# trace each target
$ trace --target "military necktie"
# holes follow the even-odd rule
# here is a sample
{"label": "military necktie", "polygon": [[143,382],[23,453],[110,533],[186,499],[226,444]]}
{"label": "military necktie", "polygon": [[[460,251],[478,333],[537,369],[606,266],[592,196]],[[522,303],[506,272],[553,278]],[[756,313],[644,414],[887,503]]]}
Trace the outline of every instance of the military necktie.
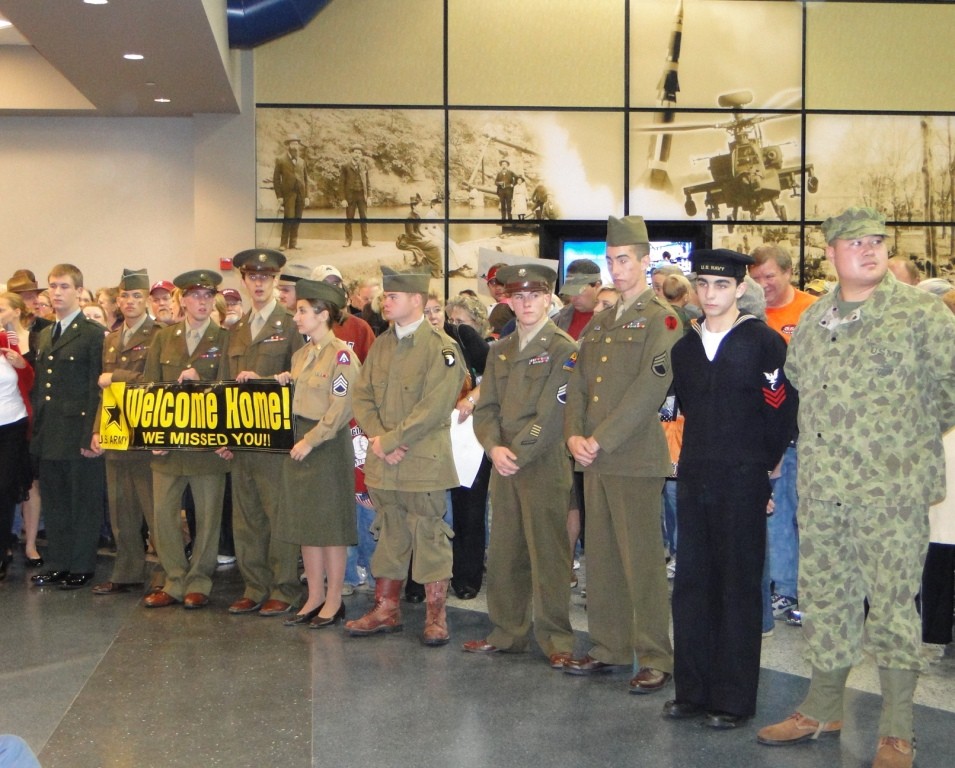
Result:
{"label": "military necktie", "polygon": [[191,356],[198,345],[200,338],[200,333],[196,330],[189,330],[187,333],[187,346],[188,352]]}
{"label": "military necktie", "polygon": [[54,324],[54,328],[52,334],[52,341],[55,345],[61,334],[61,326],[59,320]]}
{"label": "military necktie", "polygon": [[263,326],[265,321],[261,314],[262,313],[256,313],[252,318],[250,325],[251,337],[253,340],[257,337]]}

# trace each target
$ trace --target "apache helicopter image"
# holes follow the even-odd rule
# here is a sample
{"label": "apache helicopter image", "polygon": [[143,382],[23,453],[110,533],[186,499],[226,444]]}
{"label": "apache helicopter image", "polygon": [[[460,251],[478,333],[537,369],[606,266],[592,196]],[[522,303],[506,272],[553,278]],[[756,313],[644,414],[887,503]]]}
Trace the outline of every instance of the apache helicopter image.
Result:
{"label": "apache helicopter image", "polygon": [[788,217],[786,206],[779,198],[785,190],[795,197],[800,196],[802,177],[806,176],[806,189],[811,193],[818,191],[818,180],[811,165],[784,165],[783,145],[764,145],[760,124],[770,121],[798,117],[794,114],[758,114],[744,115],[739,111],[753,101],[753,94],[746,89],[720,95],[717,100],[720,107],[734,109],[731,119],[715,123],[671,123],[648,126],[639,130],[646,133],[673,134],[709,130],[725,130],[729,136],[727,152],[706,157],[711,180],[683,187],[684,207],[689,216],[695,216],[699,210],[693,196],[702,194],[708,220],[721,219],[721,205],[731,209],[727,219],[738,221],[741,209],[755,221],[769,204],[779,220],[786,221]]}

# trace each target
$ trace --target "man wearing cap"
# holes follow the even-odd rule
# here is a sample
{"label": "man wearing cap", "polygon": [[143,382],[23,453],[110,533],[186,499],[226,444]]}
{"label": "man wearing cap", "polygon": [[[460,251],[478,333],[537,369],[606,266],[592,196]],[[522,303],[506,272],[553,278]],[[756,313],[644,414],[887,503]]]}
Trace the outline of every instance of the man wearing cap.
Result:
{"label": "man wearing cap", "polygon": [[277,278],[276,289],[279,301],[288,311],[294,315],[296,308],[297,298],[295,286],[298,281],[309,278],[312,271],[308,265],[300,263],[287,263],[282,268]]}
{"label": "man wearing cap", "polygon": [[512,220],[512,205],[514,190],[518,177],[510,168],[509,161],[502,159],[499,164],[500,169],[496,176],[494,181],[498,197],[500,201],[501,217],[502,221]]}
{"label": "man wearing cap", "polygon": [[[151,532],[154,528],[152,476],[150,465],[151,455],[148,451],[119,451],[102,449],[100,437],[100,418],[93,427],[92,450],[106,456],[106,475],[111,525],[116,543],[116,555],[111,580],[94,586],[92,590],[95,595],[113,595],[127,592],[132,588],[141,586],[144,580],[145,556],[141,531],[144,519]],[[120,328],[108,334],[103,347],[102,372],[97,381],[103,391],[114,383],[140,383],[142,379],[149,347],[160,326],[146,313],[147,299],[150,284],[146,269],[124,269],[118,288],[118,305],[124,319]]]}
{"label": "man wearing cap", "polygon": [[219,292],[223,299],[225,304],[225,310],[221,324],[226,328],[231,329],[237,324],[244,314],[242,297],[238,290],[231,288],[226,288]]}
{"label": "man wearing cap", "polygon": [[945,470],[941,435],[955,423],[955,317],[931,295],[901,283],[888,272],[885,218],[873,208],[851,208],[823,222],[827,257],[838,275],[837,287],[806,310],[789,346],[786,374],[799,391],[800,470],[798,479],[800,540],[799,593],[812,676],[808,695],[790,718],[759,731],[758,740],[767,745],[786,745],[841,732],[846,677],[866,650],[878,664],[883,701],[875,768],[913,765],[913,696],[920,667],[920,623],[915,604],[928,540],[928,506],[945,495]]}
{"label": "man wearing cap", "polygon": [[762,611],[761,589],[766,535],[766,509],[771,491],[769,475],[781,457],[795,430],[796,398],[784,375],[786,344],[764,321],[739,309],[737,302],[746,292],[745,274],[752,257],[729,250],[694,250],[690,257],[705,318],[691,323],[690,331],[672,347],[673,389],[685,420],[677,486],[680,565],[676,572],[673,594],[676,698],[664,707],[665,716],[676,719],[706,715],[705,725],[717,729],[736,728],[755,714],[760,662]]}
{"label": "man wearing cap", "polygon": [[273,174],[273,188],[283,215],[283,222],[279,250],[298,249],[297,241],[300,222],[305,208],[308,204],[308,172],[305,158],[300,156],[303,145],[297,136],[290,136],[285,140],[286,153],[276,158]]}
{"label": "man wearing cap", "polygon": [[351,159],[340,165],[341,206],[346,209],[345,237],[346,241],[343,247],[351,247],[352,239],[352,223],[357,209],[360,222],[361,239],[363,247],[373,247],[368,238],[367,225],[367,207],[370,194],[370,181],[368,165],[363,156],[363,148],[357,145],[352,147]]}
{"label": "man wearing cap", "polygon": [[671,383],[670,349],[681,335],[678,318],[668,304],[656,297],[645,279],[650,260],[650,245],[643,217],[609,218],[606,257],[609,271],[620,294],[619,304],[595,316],[583,333],[577,364],[569,380],[564,432],[568,447],[583,473],[587,515],[588,623],[593,648],[583,657],[569,661],[564,672],[585,676],[632,664],[636,655],[639,670],[629,684],[633,693],[651,693],[662,689],[670,680],[673,662],[669,633],[669,601],[660,527],[660,493],[672,466],[658,413]]}
{"label": "man wearing cap", "polygon": [[[230,454],[206,450],[155,451],[152,463],[156,551],[166,575],[163,589],[147,596],[143,602],[147,608],[165,607],[182,602],[187,609],[200,609],[208,604],[216,561],[225,479],[230,469]],[[148,351],[143,382],[217,381],[225,378],[228,370],[226,354],[229,332],[212,322],[216,289],[223,278],[215,271],[196,270],[180,274],[174,281],[175,287],[182,291],[183,321],[159,330]],[[180,521],[181,499],[186,486],[190,486],[195,504],[196,530],[191,559],[184,552]]]}
{"label": "man wearing cap", "polygon": [[150,314],[160,326],[167,326],[176,323],[178,319],[173,312],[172,295],[175,289],[173,283],[167,280],[161,280],[152,284],[149,293]]}
{"label": "man wearing cap", "polygon": [[[354,351],[360,362],[364,362],[376,337],[371,327],[363,318],[344,311],[340,322],[333,324],[333,331],[335,336],[345,343]],[[333,265],[319,265],[311,272],[311,280],[325,282],[340,288],[344,289],[342,273]]]}
{"label": "man wearing cap", "polygon": [[375,341],[363,367],[353,398],[354,415],[369,439],[365,466],[366,482],[377,513],[376,524],[380,526],[379,542],[371,562],[376,584],[376,605],[366,616],[345,625],[351,636],[400,631],[399,594],[410,563],[413,580],[425,585],[428,612],[422,641],[428,646],[445,645],[449,640],[445,612],[446,593],[452,570],[451,528],[442,520],[446,510],[445,490],[459,485],[450,445],[450,418],[466,375],[453,340],[426,321],[423,313],[429,287],[429,274],[399,273],[383,266],[383,315],[394,324]]}
{"label": "man wearing cap", "polygon": [[485,639],[466,642],[463,649],[472,653],[517,652],[527,649],[532,617],[534,634],[551,667],[559,670],[570,658],[575,640],[569,618],[568,576],[572,563],[566,537],[567,501],[571,485],[571,473],[562,439],[563,413],[567,384],[576,343],[547,317],[556,272],[542,262],[504,267],[499,272],[517,315],[517,330],[496,344],[488,356],[474,422],[475,433],[493,464],[490,488],[494,516],[488,559],[488,611],[494,628]]}
{"label": "man wearing cap", "polygon": [[[245,583],[244,595],[230,605],[229,612],[233,614],[257,613],[265,617],[286,614],[296,606],[301,594],[297,565],[299,549],[294,545],[277,539],[273,534],[280,501],[281,486],[275,481],[282,475],[284,454],[251,450],[236,451],[232,466],[233,531],[237,563]],[[243,286],[251,298],[251,308],[229,333],[226,356],[228,364],[227,377],[241,383],[261,378],[269,378],[290,369],[292,354],[303,346],[303,338],[296,328],[291,314],[274,296],[275,279],[286,262],[285,256],[274,250],[260,248],[241,251],[231,261],[239,269]]]}
{"label": "man wearing cap", "polygon": [[556,325],[574,339],[579,339],[581,333],[593,316],[596,305],[597,295],[601,282],[600,267],[588,259],[578,259],[567,266],[566,278],[560,288],[560,294],[570,299],[568,305],[559,310],[554,319]]}
{"label": "man wearing cap", "polygon": [[[796,435],[788,448],[779,467],[773,488],[774,511],[767,521],[769,579],[775,584],[771,600],[775,618],[794,621],[791,611],[798,607],[798,526],[796,517],[798,501],[796,490],[798,465]],[[752,253],[754,264],[749,267],[749,274],[763,289],[766,302],[766,321],[788,344],[803,313],[817,298],[793,286],[793,265],[791,255],[778,244],[759,246]]]}
{"label": "man wearing cap", "polygon": [[49,543],[46,559],[49,571],[31,577],[35,586],[59,585],[63,589],[77,589],[86,585],[93,577],[102,511],[104,471],[102,461],[91,448],[93,429],[99,415],[99,390],[97,382],[101,369],[103,334],[102,327],[84,317],[79,304],[79,294],[83,287],[83,274],[73,264],[59,264],[52,268],[48,277],[50,299],[57,321],[43,330],[38,340],[33,397],[33,434],[29,451],[38,459],[43,511]]}

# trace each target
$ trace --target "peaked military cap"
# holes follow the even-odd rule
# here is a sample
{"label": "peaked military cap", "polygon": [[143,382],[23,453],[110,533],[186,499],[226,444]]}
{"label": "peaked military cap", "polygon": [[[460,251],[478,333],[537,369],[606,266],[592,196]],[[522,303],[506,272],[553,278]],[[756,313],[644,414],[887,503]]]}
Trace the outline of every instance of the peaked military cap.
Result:
{"label": "peaked military cap", "polygon": [[217,287],[222,282],[222,276],[217,272],[209,270],[194,270],[181,274],[174,279],[174,285],[185,293],[194,289],[206,289],[215,292]]}
{"label": "peaked military cap", "polygon": [[521,291],[534,291],[551,292],[557,276],[556,272],[550,267],[540,262],[532,262],[523,264],[502,266],[497,272],[497,278],[505,287],[505,291],[509,294]]}
{"label": "peaked military cap", "polygon": [[642,216],[627,216],[620,219],[611,215],[608,219],[607,246],[622,246],[638,244],[646,244],[650,242],[646,225]]}
{"label": "peaked military cap", "polygon": [[345,305],[347,298],[343,290],[337,286],[326,282],[308,279],[302,279],[296,285],[296,299],[320,300],[342,309]]}
{"label": "peaked military cap", "polygon": [[133,270],[129,269],[124,269],[120,280],[118,286],[120,290],[144,290],[149,291],[150,287],[148,274],[146,268]]}
{"label": "peaked military cap", "polygon": [[699,249],[691,252],[690,258],[695,275],[711,275],[738,278],[743,278],[747,273],[747,266],[755,263],[754,257],[727,249]]}
{"label": "peaked military cap", "polygon": [[285,256],[277,251],[263,248],[245,250],[235,255],[232,260],[233,265],[240,269],[243,273],[248,272],[268,272],[277,274],[287,262]]}
{"label": "peaked military cap", "polygon": [[383,291],[388,292],[421,293],[428,293],[430,273],[400,272],[383,265],[381,268]]}
{"label": "peaked military cap", "polygon": [[821,226],[827,243],[831,243],[837,239],[852,239],[869,235],[878,235],[882,236],[886,235],[885,216],[875,209],[870,207],[850,207],[837,216],[826,219]]}

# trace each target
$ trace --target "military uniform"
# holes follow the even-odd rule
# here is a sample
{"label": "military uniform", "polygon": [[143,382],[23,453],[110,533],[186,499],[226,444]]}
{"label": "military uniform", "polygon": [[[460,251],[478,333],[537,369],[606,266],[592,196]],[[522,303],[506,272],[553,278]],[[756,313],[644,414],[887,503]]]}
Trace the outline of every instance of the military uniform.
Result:
{"label": "military uniform", "polygon": [[[237,450],[232,463],[233,529],[237,561],[245,583],[244,596],[257,604],[270,598],[294,605],[301,593],[297,567],[298,548],[273,536],[282,488],[276,481],[281,477],[286,458],[285,454],[260,451]],[[295,327],[292,317],[282,304],[277,303],[256,336],[252,338],[250,325],[252,310],[239,320],[229,335],[227,352],[228,378],[234,379],[241,371],[254,371],[259,377],[271,377],[290,368],[293,353],[303,347],[303,339]]]}
{"label": "military uniform", "polygon": [[450,445],[450,418],[465,376],[453,340],[424,321],[411,335],[399,340],[393,327],[376,339],[363,366],[353,397],[354,415],[369,439],[380,437],[382,450],[387,454],[404,445],[409,450],[400,463],[391,466],[369,451],[365,465],[366,482],[377,511],[376,527],[380,528],[379,542],[371,563],[374,576],[403,581],[412,559],[412,577],[421,584],[450,578],[452,561],[449,527],[443,522],[446,489],[459,485]]}
{"label": "military uniform", "polygon": [[98,386],[104,338],[103,328],[78,312],[54,343],[52,336],[55,324],[44,328],[40,333],[37,350],[33,396],[34,425],[30,451],[39,461],[41,492],[49,544],[45,558],[51,572],[67,571],[73,574],[92,574],[95,569],[97,545],[103,510],[104,472],[103,458],[85,458],[79,451],[90,449],[94,425],[99,415],[100,390]]}
{"label": "military uniform", "polygon": [[582,467],[587,514],[588,622],[590,637],[594,645],[588,656],[604,664],[631,665],[635,653],[640,665],[668,673],[672,671],[672,649],[670,644],[668,591],[660,525],[660,496],[665,477],[672,471],[669,454],[658,412],[672,380],[669,350],[681,335],[676,314],[648,288],[618,318],[616,306],[596,315],[583,333],[575,369],[568,382],[564,437],[592,436],[601,447],[591,466]]}
{"label": "military uniform", "polygon": [[[136,450],[123,451],[105,450],[106,474],[112,530],[116,543],[116,554],[111,581],[115,584],[140,583],[144,579],[145,555],[141,534],[143,519],[152,532],[154,526],[151,452]],[[107,336],[103,350],[102,367],[103,373],[111,373],[113,383],[141,383],[149,347],[160,326],[146,314],[143,321],[127,341],[123,341],[125,324]],[[99,431],[98,421],[95,432]]]}
{"label": "military uniform", "polygon": [[[209,450],[174,450],[162,456],[154,456],[152,462],[156,550],[167,576],[163,591],[178,601],[189,593],[209,594],[215,568],[226,474],[230,471],[230,463]],[[186,341],[187,323],[183,321],[162,329],[156,334],[148,353],[143,379],[147,382],[176,382],[183,371],[193,367],[202,381],[217,381],[223,378],[228,369],[225,353],[228,343],[229,331],[210,322],[193,352],[189,353]],[[192,491],[196,510],[196,535],[191,561],[184,554],[180,521],[181,499],[187,484]]]}
{"label": "military uniform", "polygon": [[481,395],[474,413],[474,431],[486,451],[502,445],[514,452],[520,471],[506,477],[492,470],[490,489],[494,515],[488,559],[488,612],[494,627],[486,641],[501,650],[522,651],[527,645],[532,616],[535,638],[546,656],[573,651],[574,638],[569,619],[568,575],[571,571],[571,557],[566,535],[567,500],[571,485],[571,471],[562,437],[563,410],[571,358],[577,347],[573,339],[548,320],[521,351],[519,335],[516,331],[492,346],[481,384]]}

